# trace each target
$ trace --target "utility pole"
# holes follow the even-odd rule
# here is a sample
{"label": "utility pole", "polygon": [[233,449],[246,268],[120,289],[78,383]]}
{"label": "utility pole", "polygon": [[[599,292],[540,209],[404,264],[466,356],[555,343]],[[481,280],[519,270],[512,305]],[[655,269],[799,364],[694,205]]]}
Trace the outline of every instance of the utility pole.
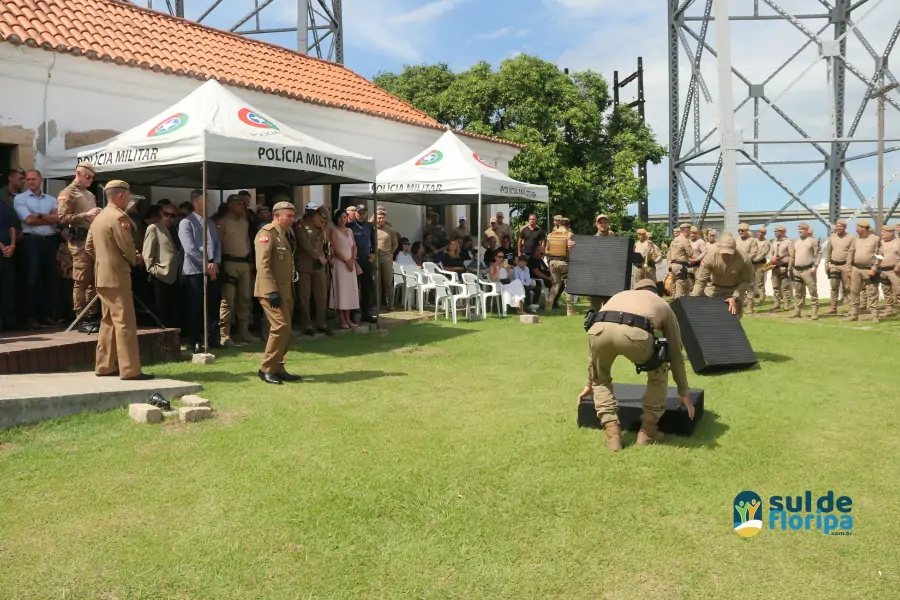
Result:
{"label": "utility pole", "polygon": [[877,97],[878,101],[877,110],[878,132],[878,155],[877,212],[876,232],[880,236],[884,218],[884,162],[885,144],[884,140],[885,124],[885,97],[888,92],[898,87],[898,83],[893,83],[889,85],[884,85],[884,71],[882,70],[880,76],[880,86],[868,95],[870,99]]}
{"label": "utility pole", "polygon": [[[618,71],[614,71],[613,82],[613,98],[614,108],[617,108],[619,104],[619,89],[622,88],[632,81],[637,80],[637,86],[638,90],[637,99],[627,105],[630,108],[637,107],[639,116],[642,123],[645,123],[644,74],[642,63],[642,57],[637,57],[637,71],[626,77],[620,83]],[[643,222],[647,222],[649,218],[648,202],[647,197],[648,192],[647,169],[647,162],[638,163],[638,171],[644,198],[639,202],[638,209],[638,219]]]}

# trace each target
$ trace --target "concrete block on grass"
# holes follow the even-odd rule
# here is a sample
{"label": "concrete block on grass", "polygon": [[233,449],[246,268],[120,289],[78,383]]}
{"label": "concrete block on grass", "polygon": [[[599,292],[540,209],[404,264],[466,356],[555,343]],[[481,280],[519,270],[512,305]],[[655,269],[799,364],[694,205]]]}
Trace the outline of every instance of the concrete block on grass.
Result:
{"label": "concrete block on grass", "polygon": [[135,403],[129,405],[129,415],[136,423],[160,423],[163,419],[162,411],[158,407],[144,403]]}
{"label": "concrete block on grass", "polygon": [[197,364],[206,365],[215,364],[216,358],[214,354],[210,353],[200,353],[192,355],[192,363]]}
{"label": "concrete block on grass", "polygon": [[388,330],[386,329],[374,329],[371,331],[371,335],[383,337],[388,335]]}
{"label": "concrete block on grass", "polygon": [[211,405],[210,401],[196,395],[187,395],[182,397],[180,401],[183,406],[188,407],[210,407]]}
{"label": "concrete block on grass", "polygon": [[520,317],[520,323],[531,324],[536,324],[540,323],[539,315],[521,314]]}
{"label": "concrete block on grass", "polygon": [[195,422],[211,418],[212,414],[212,409],[208,407],[181,407],[179,410],[179,417],[182,422]]}

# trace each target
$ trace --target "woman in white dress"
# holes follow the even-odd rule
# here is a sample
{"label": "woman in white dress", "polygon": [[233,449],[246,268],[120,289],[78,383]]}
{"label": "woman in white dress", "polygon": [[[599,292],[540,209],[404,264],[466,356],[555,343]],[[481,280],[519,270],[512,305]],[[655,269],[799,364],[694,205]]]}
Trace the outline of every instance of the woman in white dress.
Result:
{"label": "woman in white dress", "polygon": [[501,283],[502,299],[507,306],[513,306],[517,308],[519,314],[524,314],[523,305],[526,295],[524,287],[521,281],[512,279],[505,256],[502,252],[497,252],[489,268],[489,275],[490,281]]}
{"label": "woman in white dress", "polygon": [[418,267],[414,258],[410,253],[410,241],[406,238],[402,238],[400,244],[398,251],[394,258],[394,262],[398,263],[400,266],[404,266],[411,269],[417,269]]}

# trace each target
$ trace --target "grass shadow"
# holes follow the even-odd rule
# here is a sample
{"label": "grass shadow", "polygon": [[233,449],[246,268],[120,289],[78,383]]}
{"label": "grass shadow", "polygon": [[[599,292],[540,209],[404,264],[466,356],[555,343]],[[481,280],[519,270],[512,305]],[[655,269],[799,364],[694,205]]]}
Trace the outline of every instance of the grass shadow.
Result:
{"label": "grass shadow", "polygon": [[714,448],[718,447],[718,439],[730,429],[730,426],[721,422],[719,415],[714,411],[705,409],[701,420],[696,426],[691,436],[687,437],[673,435],[667,435],[664,444],[677,447],[692,448],[699,447]]}
{"label": "grass shadow", "polygon": [[386,336],[367,334],[345,334],[319,340],[305,341],[301,347],[297,347],[296,342],[292,346],[292,350],[308,351],[327,356],[340,358],[355,357],[379,353],[397,346],[398,341],[413,342],[419,346],[439,343],[477,332],[472,323],[459,323],[455,326],[439,325],[427,322],[417,322],[389,329]]}
{"label": "grass shadow", "polygon": [[313,383],[336,384],[370,380],[382,378],[395,377],[406,377],[407,373],[376,371],[350,371],[342,373],[320,374],[304,375],[304,382]]}
{"label": "grass shadow", "polygon": [[[795,359],[788,356],[774,353],[764,352],[755,352],[755,355],[759,362],[765,362],[780,363],[789,362]],[[755,368],[759,368],[758,364]]]}
{"label": "grass shadow", "polygon": [[[161,373],[157,372],[156,374],[158,378],[162,378],[180,380],[199,383],[209,382],[222,383],[241,383],[257,378],[256,372],[238,373],[218,370],[212,371],[207,371],[191,368],[193,365],[188,361],[180,363],[170,363],[178,366],[173,370],[166,370]],[[182,370],[182,366],[188,367],[188,369]],[[153,369],[150,366],[148,370]]]}

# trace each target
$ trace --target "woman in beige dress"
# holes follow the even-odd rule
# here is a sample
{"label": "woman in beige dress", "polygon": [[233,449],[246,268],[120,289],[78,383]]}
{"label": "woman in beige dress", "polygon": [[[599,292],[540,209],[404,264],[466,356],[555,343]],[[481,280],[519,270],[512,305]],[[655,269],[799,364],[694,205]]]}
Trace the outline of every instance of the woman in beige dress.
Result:
{"label": "woman in beige dress", "polygon": [[359,327],[351,321],[350,311],[359,309],[359,301],[357,276],[361,271],[356,262],[356,245],[352,231],[347,227],[348,219],[346,211],[338,208],[334,215],[333,221],[335,226],[330,230],[330,237],[332,252],[332,281],[331,308],[338,311],[341,329],[351,329]]}

